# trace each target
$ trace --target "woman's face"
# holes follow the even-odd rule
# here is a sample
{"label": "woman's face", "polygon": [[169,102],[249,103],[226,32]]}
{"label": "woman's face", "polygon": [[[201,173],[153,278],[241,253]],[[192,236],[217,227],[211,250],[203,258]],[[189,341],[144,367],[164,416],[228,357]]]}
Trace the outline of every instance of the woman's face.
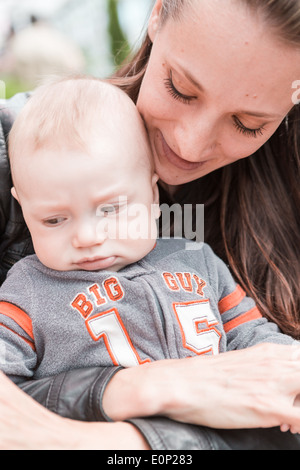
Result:
{"label": "woman's face", "polygon": [[300,79],[300,50],[279,43],[271,32],[242,6],[231,0],[197,0],[178,21],[170,19],[159,29],[160,0],[158,0],[152,14],[149,25],[149,33],[153,46],[149,64],[141,88],[137,106],[146,124],[155,161],[156,170],[161,180],[170,185],[184,184],[228,164],[251,155],[271,137],[293,105],[292,96],[295,91],[292,87],[293,82]]}

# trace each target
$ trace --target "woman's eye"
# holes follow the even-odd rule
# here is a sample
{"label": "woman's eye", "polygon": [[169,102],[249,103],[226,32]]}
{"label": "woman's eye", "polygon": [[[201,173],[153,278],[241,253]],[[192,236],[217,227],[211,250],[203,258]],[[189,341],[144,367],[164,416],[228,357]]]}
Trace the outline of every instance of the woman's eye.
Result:
{"label": "woman's eye", "polygon": [[239,119],[235,116],[234,119],[234,125],[239,132],[245,135],[250,136],[255,138],[263,135],[264,127],[262,126],[256,129],[250,129],[243,125]]}
{"label": "woman's eye", "polygon": [[193,101],[197,98],[194,96],[189,96],[182,93],[178,91],[173,82],[172,75],[170,71],[170,76],[166,79],[164,81],[165,86],[168,92],[174,99],[182,102],[185,104],[190,104],[192,100]]}
{"label": "woman's eye", "polygon": [[44,224],[47,226],[51,227],[59,225],[63,223],[66,219],[67,218],[61,217],[55,217],[53,218],[44,220]]}

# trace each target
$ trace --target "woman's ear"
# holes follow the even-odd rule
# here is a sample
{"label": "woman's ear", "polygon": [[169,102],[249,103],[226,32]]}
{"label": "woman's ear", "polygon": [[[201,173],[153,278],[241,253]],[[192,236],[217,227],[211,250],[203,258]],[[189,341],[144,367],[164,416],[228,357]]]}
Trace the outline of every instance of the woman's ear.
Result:
{"label": "woman's ear", "polygon": [[162,7],[162,0],[157,0],[152,11],[149,22],[148,27],[148,33],[149,37],[152,42],[153,43],[157,31],[159,26],[160,16],[161,11]]}
{"label": "woman's ear", "polygon": [[11,193],[14,198],[19,202],[19,200],[15,187],[12,187],[11,189]]}

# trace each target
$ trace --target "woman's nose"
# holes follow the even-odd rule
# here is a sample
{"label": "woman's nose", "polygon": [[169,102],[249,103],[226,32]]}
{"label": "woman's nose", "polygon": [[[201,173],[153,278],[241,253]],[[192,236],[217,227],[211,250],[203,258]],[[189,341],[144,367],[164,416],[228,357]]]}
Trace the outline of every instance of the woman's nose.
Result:
{"label": "woman's nose", "polygon": [[217,126],[215,122],[203,113],[199,116],[183,119],[177,123],[174,132],[174,136],[176,148],[172,149],[183,159],[193,162],[199,162],[208,160],[214,156],[217,143],[218,132],[217,131]]}

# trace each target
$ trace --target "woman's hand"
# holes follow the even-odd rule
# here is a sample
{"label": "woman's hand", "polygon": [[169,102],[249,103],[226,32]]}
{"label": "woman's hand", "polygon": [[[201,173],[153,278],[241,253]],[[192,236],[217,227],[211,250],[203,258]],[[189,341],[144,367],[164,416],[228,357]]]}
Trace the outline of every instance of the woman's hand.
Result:
{"label": "woman's hand", "polygon": [[[300,426],[291,426],[287,424],[284,424],[280,426],[281,431],[284,432],[290,431],[291,433],[296,434],[300,434]],[[294,407],[300,407],[300,395],[297,395],[295,400],[294,403]]]}
{"label": "woman's hand", "polygon": [[[294,429],[300,429],[300,408],[293,406],[296,397],[300,391],[300,345],[287,346],[270,344],[263,344],[248,349],[224,353],[217,356],[202,356],[185,359],[160,361],[130,369],[122,370],[115,375],[104,394],[103,405],[105,412],[114,420],[139,416],[163,415],[179,421],[226,429],[272,427],[287,423]],[[122,402],[120,398],[120,388],[122,392]]]}
{"label": "woman's hand", "polygon": [[127,423],[87,423],[69,420],[58,416],[48,411],[28,396],[0,372],[0,450],[87,450],[91,449],[98,450],[132,449],[147,450],[148,445],[135,427]]}

